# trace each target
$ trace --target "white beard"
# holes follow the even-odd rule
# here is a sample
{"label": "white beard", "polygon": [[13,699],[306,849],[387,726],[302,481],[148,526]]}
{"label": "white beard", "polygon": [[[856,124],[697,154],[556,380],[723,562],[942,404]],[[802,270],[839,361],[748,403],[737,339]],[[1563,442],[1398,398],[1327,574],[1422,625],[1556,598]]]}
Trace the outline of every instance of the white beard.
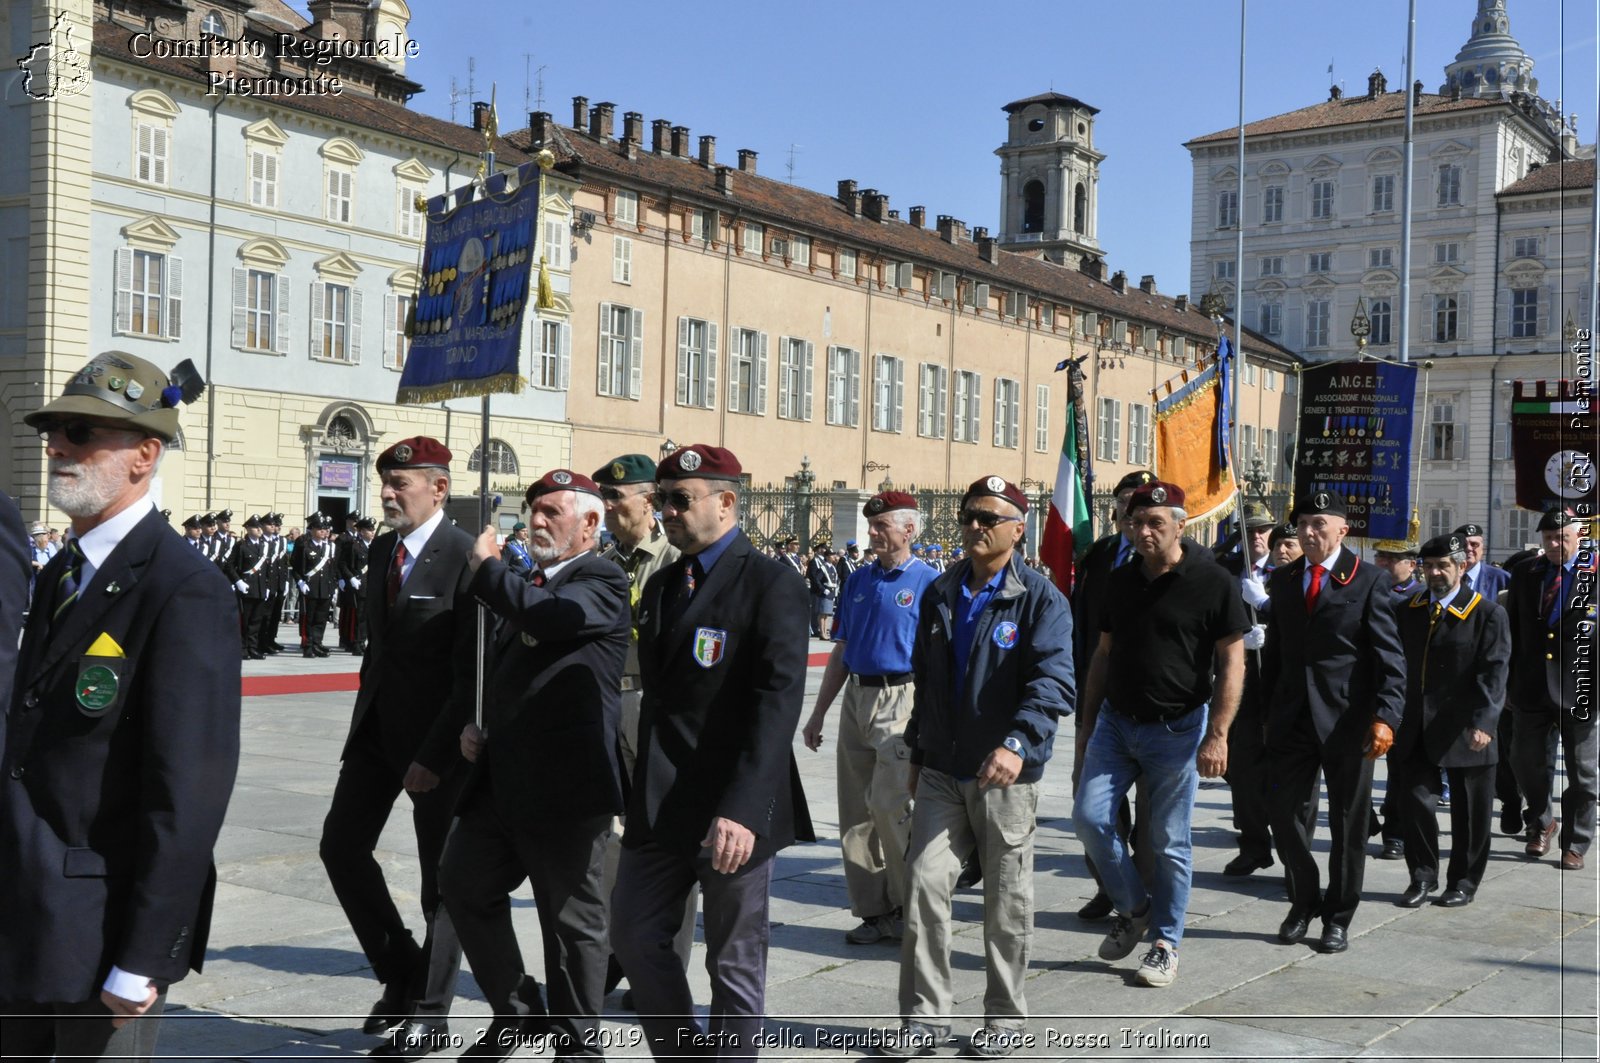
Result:
{"label": "white beard", "polygon": [[[47,497],[51,504],[71,517],[84,518],[95,516],[104,510],[125,487],[125,471],[112,462],[103,462],[95,465],[70,463],[60,459],[51,459]],[[69,477],[57,476],[57,472],[69,472],[75,475]]]}

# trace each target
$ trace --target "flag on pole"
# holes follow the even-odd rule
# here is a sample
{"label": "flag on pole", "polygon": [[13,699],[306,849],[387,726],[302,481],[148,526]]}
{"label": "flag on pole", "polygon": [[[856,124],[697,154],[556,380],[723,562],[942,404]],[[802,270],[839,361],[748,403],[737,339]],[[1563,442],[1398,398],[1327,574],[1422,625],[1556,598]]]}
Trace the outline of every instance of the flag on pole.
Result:
{"label": "flag on pole", "polygon": [[1089,484],[1092,480],[1092,470],[1088,461],[1087,437],[1083,430],[1083,397],[1080,384],[1081,370],[1076,363],[1062,362],[1056,369],[1069,371],[1066,425],[1053,493],[1040,548],[1040,560],[1049,567],[1056,586],[1063,594],[1070,595],[1074,584],[1076,560],[1087,548],[1093,536],[1089,502]]}
{"label": "flag on pole", "polygon": [[1157,431],[1156,464],[1159,477],[1184,489],[1191,525],[1218,521],[1230,512],[1236,499],[1236,483],[1229,452],[1227,400],[1231,393],[1232,349],[1226,335],[1219,339],[1217,357],[1199,370],[1185,370],[1155,390]]}

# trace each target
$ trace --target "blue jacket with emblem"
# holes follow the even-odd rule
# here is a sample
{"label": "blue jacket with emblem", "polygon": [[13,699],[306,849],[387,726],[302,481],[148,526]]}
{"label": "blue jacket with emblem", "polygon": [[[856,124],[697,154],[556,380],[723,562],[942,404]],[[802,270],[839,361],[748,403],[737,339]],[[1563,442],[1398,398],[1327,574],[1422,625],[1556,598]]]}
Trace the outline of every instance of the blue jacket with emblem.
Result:
{"label": "blue jacket with emblem", "polygon": [[[1012,736],[1021,743],[1024,763],[1017,782],[1038,781],[1051,754],[1059,716],[1071,713],[1075,704],[1072,615],[1068,601],[1046,577],[1024,565],[1014,554],[1001,584],[976,621],[964,688],[958,691],[952,643],[962,599],[961,587],[971,569],[970,559],[962,559],[934,581],[923,595],[913,655],[916,684],[913,710],[905,735],[913,763],[961,778],[975,777],[986,757]],[[996,639],[997,628],[1006,623],[1015,624],[1015,639]]]}

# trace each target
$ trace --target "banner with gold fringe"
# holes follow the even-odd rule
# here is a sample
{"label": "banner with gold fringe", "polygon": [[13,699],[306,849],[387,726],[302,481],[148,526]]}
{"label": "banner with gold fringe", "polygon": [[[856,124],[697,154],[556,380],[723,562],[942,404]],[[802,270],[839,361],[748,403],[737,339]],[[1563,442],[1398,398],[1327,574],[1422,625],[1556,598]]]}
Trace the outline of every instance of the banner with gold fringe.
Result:
{"label": "banner with gold fringe", "polygon": [[431,199],[420,290],[414,302],[411,344],[398,389],[398,404],[421,404],[459,397],[520,392],[527,384],[520,372],[523,316],[538,259],[540,186],[535,167],[529,165],[513,192],[504,194],[509,174],[495,174],[483,185],[483,196],[474,198],[474,186]]}
{"label": "banner with gold fringe", "polygon": [[1229,459],[1225,428],[1228,384],[1226,339],[1218,356],[1205,366],[1186,370],[1156,389],[1156,470],[1161,479],[1184,489],[1191,527],[1221,520],[1233,509],[1237,490]]}

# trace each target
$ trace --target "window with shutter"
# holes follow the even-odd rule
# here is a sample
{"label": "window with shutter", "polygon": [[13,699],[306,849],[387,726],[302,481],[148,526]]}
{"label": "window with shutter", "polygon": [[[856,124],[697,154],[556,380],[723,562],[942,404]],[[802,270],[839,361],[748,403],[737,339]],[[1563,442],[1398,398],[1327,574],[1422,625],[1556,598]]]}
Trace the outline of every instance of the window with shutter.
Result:
{"label": "window with shutter", "polygon": [[836,255],[838,267],[838,274],[841,279],[855,280],[858,276],[859,269],[858,256],[856,250],[845,248],[839,248]]}
{"label": "window with shutter", "polygon": [[[701,319],[679,318],[679,368],[677,393],[680,406],[710,408],[714,406],[716,382],[716,324]],[[737,362],[741,348],[740,333],[744,330],[735,330],[735,342],[730,362]],[[730,365],[730,376],[737,376],[737,367]]]}
{"label": "window with shutter", "polygon": [[633,242],[631,238],[616,236],[613,240],[614,253],[613,258],[613,282],[621,284],[631,284],[632,258]]}
{"label": "window with shutter", "polygon": [[141,250],[133,250],[128,261],[130,272],[128,280],[128,319],[125,331],[131,334],[158,337],[170,335],[163,323],[166,317],[164,304],[165,286],[170,276],[166,264],[166,256]]}
{"label": "window with shutter", "polygon": [[615,220],[620,225],[637,225],[639,212],[639,200],[637,192],[628,190],[618,190],[615,195]]}
{"label": "window with shutter", "polygon": [[802,420],[809,422],[813,417],[814,345],[810,341],[805,341],[804,348],[803,377],[803,393]]}
{"label": "window with shutter", "polygon": [[632,309],[630,313],[629,326],[627,397],[633,400],[640,399],[642,392],[644,310]]}
{"label": "window with shutter", "polygon": [[1035,432],[1034,448],[1036,452],[1045,453],[1049,451],[1050,442],[1049,436],[1050,389],[1049,385],[1036,385]]}
{"label": "window with shutter", "polygon": [[275,153],[259,150],[253,150],[250,155],[250,203],[255,206],[271,209],[277,206],[278,166],[280,161]]}

